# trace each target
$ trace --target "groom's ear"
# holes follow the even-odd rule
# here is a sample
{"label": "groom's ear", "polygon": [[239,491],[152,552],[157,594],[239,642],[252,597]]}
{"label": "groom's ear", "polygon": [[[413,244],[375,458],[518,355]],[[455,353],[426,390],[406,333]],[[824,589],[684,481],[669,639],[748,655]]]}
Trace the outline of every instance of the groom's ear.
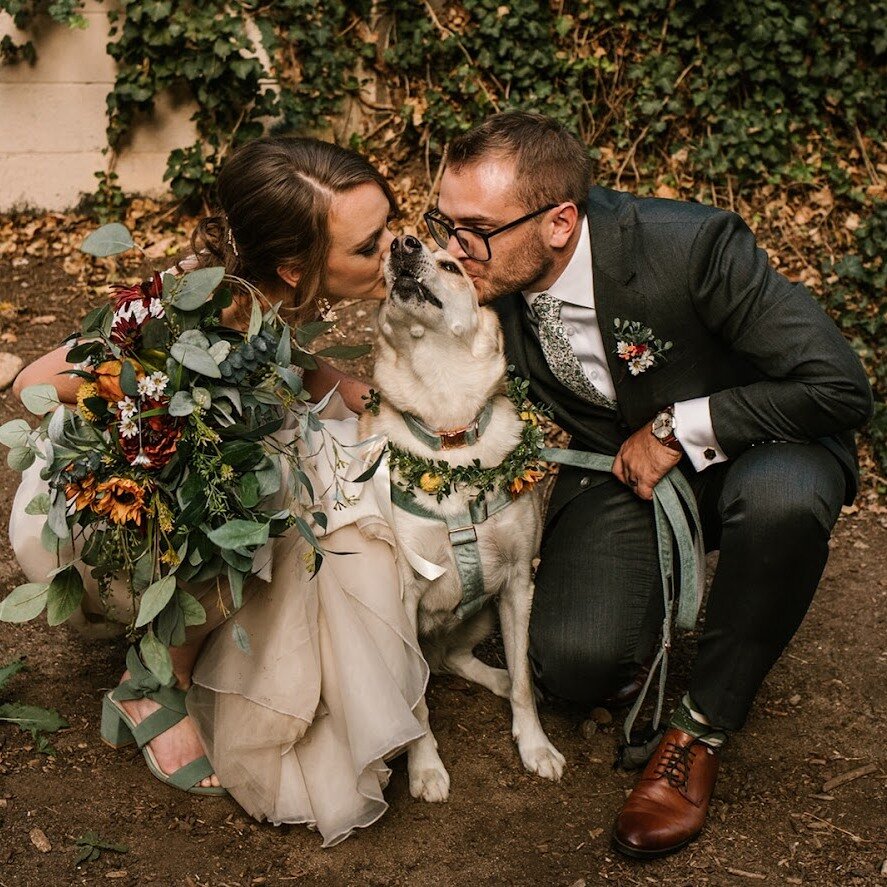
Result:
{"label": "groom's ear", "polygon": [[294,288],[297,287],[301,277],[301,272],[295,268],[280,266],[276,269],[278,275],[285,283]]}
{"label": "groom's ear", "polygon": [[575,230],[579,220],[579,213],[575,204],[571,202],[566,202],[551,210],[549,245],[554,248],[562,248],[567,245]]}

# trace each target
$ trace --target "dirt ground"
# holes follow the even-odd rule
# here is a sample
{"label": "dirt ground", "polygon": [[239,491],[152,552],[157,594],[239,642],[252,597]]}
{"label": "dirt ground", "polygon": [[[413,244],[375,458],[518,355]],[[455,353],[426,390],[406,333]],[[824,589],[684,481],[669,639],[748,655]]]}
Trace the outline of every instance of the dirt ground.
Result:
{"label": "dirt ground", "polygon": [[[586,713],[546,707],[541,716],[551,739],[569,761],[562,783],[550,784],[524,773],[509,734],[508,704],[461,679],[432,679],[429,697],[433,725],[452,778],[450,803],[434,807],[410,798],[403,759],[397,759],[387,797],[391,807],[381,821],[331,850],[321,850],[319,836],[302,827],[274,827],[253,822],[232,800],[198,798],[161,786],[132,751],[115,752],[99,742],[100,694],[119,680],[124,644],[87,642],[65,627],[49,630],[43,619],[23,625],[0,624],[0,664],[25,656],[29,667],[4,688],[4,699],[57,708],[72,726],[51,738],[56,756],[39,755],[29,734],[0,723],[0,887],[64,884],[259,885],[592,885],[726,885],[730,884],[887,885],[887,751],[887,511],[870,495],[857,510],[842,516],[834,535],[832,555],[813,607],[792,645],[765,683],[746,727],[727,747],[707,829],[697,842],[675,857],[648,863],[629,862],[610,851],[610,824],[635,777],[612,768],[621,717],[604,726],[585,721]],[[0,347],[30,360],[61,340],[90,305],[64,256],[33,257],[0,255]],[[90,831],[127,849],[75,868],[76,839]],[[356,305],[343,312],[348,341],[370,340],[373,314]],[[673,695],[682,691],[694,647],[691,636],[682,638],[669,682]],[[0,545],[0,596],[23,581],[5,540]],[[0,473],[0,521],[5,527],[18,476],[4,465]],[[8,389],[0,395],[0,422],[25,414]],[[868,766],[862,775],[829,790],[827,781]],[[42,829],[51,848],[42,853],[30,839],[33,829]],[[502,652],[492,643],[485,654],[496,659]]]}

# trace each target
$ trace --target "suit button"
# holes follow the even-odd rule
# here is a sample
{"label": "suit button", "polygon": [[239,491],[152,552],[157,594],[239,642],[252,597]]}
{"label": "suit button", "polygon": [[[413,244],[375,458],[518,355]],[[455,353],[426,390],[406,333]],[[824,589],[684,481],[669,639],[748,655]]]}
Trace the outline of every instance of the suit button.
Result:
{"label": "suit button", "polygon": [[590,479],[587,475],[580,480],[580,487],[585,488],[589,487],[590,481]]}
{"label": "suit button", "polygon": [[713,460],[717,454],[715,450],[709,447],[704,450],[703,454],[706,460]]}

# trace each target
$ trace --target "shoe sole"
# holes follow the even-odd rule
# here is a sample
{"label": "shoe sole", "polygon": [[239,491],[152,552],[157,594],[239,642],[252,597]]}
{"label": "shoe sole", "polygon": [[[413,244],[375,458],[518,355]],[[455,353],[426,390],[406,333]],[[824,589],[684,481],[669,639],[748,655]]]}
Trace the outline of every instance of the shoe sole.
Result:
{"label": "shoe sole", "polygon": [[612,838],[611,844],[616,851],[630,858],[644,860],[659,858],[670,855],[679,851],[687,846],[699,837],[700,832],[694,835],[680,843],[671,847],[657,850],[645,850],[621,843],[614,835]]}

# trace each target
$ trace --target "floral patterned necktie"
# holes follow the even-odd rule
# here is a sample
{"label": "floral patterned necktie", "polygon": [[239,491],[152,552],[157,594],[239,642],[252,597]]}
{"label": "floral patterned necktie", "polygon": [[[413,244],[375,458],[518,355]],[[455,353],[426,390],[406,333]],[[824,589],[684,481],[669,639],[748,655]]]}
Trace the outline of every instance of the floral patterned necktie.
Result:
{"label": "floral patterned necktie", "polygon": [[562,301],[548,293],[542,293],[534,299],[531,310],[538,322],[539,340],[546,361],[552,372],[559,381],[580,397],[596,405],[615,410],[615,402],[603,394],[589,381],[569,341],[560,318]]}

